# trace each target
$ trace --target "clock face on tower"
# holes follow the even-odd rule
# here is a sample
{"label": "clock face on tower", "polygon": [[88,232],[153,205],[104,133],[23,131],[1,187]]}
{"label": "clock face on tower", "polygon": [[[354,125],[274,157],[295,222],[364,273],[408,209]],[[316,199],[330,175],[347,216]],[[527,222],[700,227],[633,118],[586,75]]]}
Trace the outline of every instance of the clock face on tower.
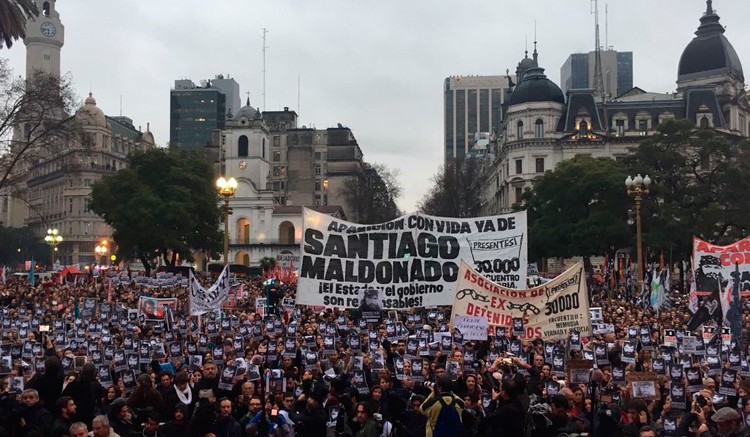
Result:
{"label": "clock face on tower", "polygon": [[54,24],[50,22],[44,22],[43,24],[42,22],[40,29],[42,34],[47,37],[53,37],[56,33],[56,28]]}
{"label": "clock face on tower", "polygon": [[247,165],[247,162],[245,161],[241,161],[238,165],[241,170],[242,170],[246,169]]}

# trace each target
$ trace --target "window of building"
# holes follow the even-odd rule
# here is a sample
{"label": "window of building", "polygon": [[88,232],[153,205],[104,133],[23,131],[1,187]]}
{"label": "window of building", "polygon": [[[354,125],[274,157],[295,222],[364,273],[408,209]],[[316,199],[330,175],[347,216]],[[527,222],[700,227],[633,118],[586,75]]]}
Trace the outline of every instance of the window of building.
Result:
{"label": "window of building", "polygon": [[84,186],[86,187],[90,187],[91,185],[91,179],[84,179]]}
{"label": "window of building", "polygon": [[641,136],[645,136],[647,134],[648,128],[648,120],[644,119],[640,119],[638,122],[638,126],[639,132]]}
{"label": "window of building", "polygon": [[615,121],[616,127],[616,134],[619,138],[620,137],[624,136],[625,130],[625,120],[619,119]]}
{"label": "window of building", "polygon": [[263,137],[262,141],[261,158],[265,159],[266,149],[265,137],[264,139]]}
{"label": "window of building", "polygon": [[523,139],[523,123],[522,121],[518,121],[517,124],[517,138],[519,139]]}
{"label": "window of building", "polygon": [[68,200],[68,212],[71,213],[73,212],[73,200],[74,199],[70,198]]}
{"label": "window of building", "polygon": [[280,175],[283,176],[286,174],[286,170],[285,166],[281,166],[280,169]]}
{"label": "window of building", "polygon": [[280,152],[278,151],[274,151],[273,153],[272,160],[275,162],[279,162],[280,160]]}
{"label": "window of building", "polygon": [[544,123],[542,119],[537,119],[534,128],[535,138],[543,138],[544,136]]}
{"label": "window of building", "polygon": [[537,173],[544,173],[545,169],[544,167],[545,167],[544,159],[545,158],[541,157],[535,159],[535,168]]}
{"label": "window of building", "polygon": [[515,174],[522,174],[523,172],[523,164],[522,159],[516,159],[515,162]]}
{"label": "window of building", "polygon": [[238,156],[241,157],[247,157],[249,153],[249,142],[247,136],[243,135],[239,137],[238,144]]}
{"label": "window of building", "polygon": [[273,146],[279,146],[280,144],[280,136],[274,136],[273,139]]}
{"label": "window of building", "polygon": [[316,180],[315,183],[315,191],[321,191],[321,182],[320,180]]}
{"label": "window of building", "polygon": [[315,167],[315,175],[319,175],[323,172],[321,170],[321,166],[320,164],[316,164]]}
{"label": "window of building", "polygon": [[515,187],[515,202],[516,204],[520,204],[522,201],[523,188],[521,187]]}
{"label": "window of building", "polygon": [[322,153],[320,152],[315,152],[315,158],[313,159],[317,160],[321,160],[322,158]]}
{"label": "window of building", "polygon": [[588,135],[588,123],[584,120],[579,123],[579,133],[582,135]]}
{"label": "window of building", "polygon": [[700,120],[700,128],[703,129],[708,129],[709,127],[709,121],[707,117],[705,116],[703,116]]}
{"label": "window of building", "polygon": [[274,166],[272,172],[273,176],[277,176],[276,177],[280,176],[280,167],[278,166]]}
{"label": "window of building", "polygon": [[91,198],[86,198],[84,204],[84,213],[90,213],[91,211],[90,205],[91,203]]}

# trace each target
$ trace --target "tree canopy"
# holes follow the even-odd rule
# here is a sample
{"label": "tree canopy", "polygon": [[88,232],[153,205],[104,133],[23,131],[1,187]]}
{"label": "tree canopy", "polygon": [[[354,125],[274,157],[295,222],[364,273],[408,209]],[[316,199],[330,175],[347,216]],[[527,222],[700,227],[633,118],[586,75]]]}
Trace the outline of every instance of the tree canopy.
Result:
{"label": "tree canopy", "polygon": [[35,17],[39,15],[39,10],[33,0],[0,0],[0,48],[3,44],[7,47],[10,48],[15,40],[20,39],[25,37],[26,24],[29,18]]}
{"label": "tree canopy", "polygon": [[677,254],[683,256],[690,254],[693,235],[718,243],[727,243],[747,236],[750,230],[749,203],[746,190],[750,187],[750,157],[749,144],[709,129],[697,129],[690,120],[670,120],[660,125],[654,135],[642,143],[625,162],[631,173],[648,174],[654,182],[643,202],[643,219],[644,244],[653,247],[668,248],[672,247]]}
{"label": "tree canopy", "polygon": [[632,202],[628,199],[624,185],[626,174],[625,168],[614,160],[607,158],[594,158],[586,156],[579,156],[561,163],[553,170],[549,170],[534,185],[532,189],[524,192],[524,208],[528,209],[530,254],[534,257],[551,257],[590,256],[603,254],[613,247],[626,247],[632,232],[628,228],[628,211]]}
{"label": "tree canopy", "polygon": [[15,77],[7,59],[0,58],[0,156],[0,189],[11,188],[10,193],[23,199],[23,195],[18,193],[17,181],[24,179],[26,170],[41,160],[47,159],[74,144],[81,145],[78,136],[82,132],[74,117],[70,116],[77,106],[71,79],[67,77],[59,80],[41,71],[34,72],[28,80],[20,77]]}
{"label": "tree canopy", "polygon": [[389,168],[383,164],[365,164],[365,170],[364,174],[351,177],[341,189],[340,194],[343,198],[347,206],[348,218],[354,222],[364,224],[371,224],[387,222],[399,216],[401,212],[396,204],[396,200],[400,197],[402,189],[397,179],[398,172]]}
{"label": "tree canopy", "polygon": [[470,159],[448,161],[433,177],[432,185],[428,192],[420,202],[418,208],[421,212],[431,215],[447,217],[475,217],[481,215],[482,203],[482,187],[485,181],[485,161],[478,158],[468,158]]}
{"label": "tree canopy", "polygon": [[192,260],[192,252],[198,250],[211,254],[219,253],[222,242],[222,234],[219,228],[221,217],[217,192],[214,187],[214,171],[201,152],[172,152],[162,149],[152,149],[129,156],[128,167],[95,183],[92,190],[92,210],[114,228],[113,236],[120,258],[139,258],[149,273],[153,258],[162,256],[167,265],[174,266],[177,259]]}

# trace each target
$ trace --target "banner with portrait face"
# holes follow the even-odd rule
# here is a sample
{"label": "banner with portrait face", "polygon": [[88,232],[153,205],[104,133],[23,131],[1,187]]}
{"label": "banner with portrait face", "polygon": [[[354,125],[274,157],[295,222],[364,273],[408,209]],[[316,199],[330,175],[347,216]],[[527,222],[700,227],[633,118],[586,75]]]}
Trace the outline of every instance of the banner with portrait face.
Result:
{"label": "banner with portrait face", "polygon": [[138,306],[138,316],[143,315],[147,321],[160,321],[164,320],[167,313],[167,308],[171,308],[173,314],[177,309],[177,298],[157,298],[140,296]]}
{"label": "banner with portrait face", "polygon": [[472,268],[463,261],[460,266],[452,314],[454,324],[457,316],[479,316],[486,317],[490,327],[503,326],[509,333],[515,319],[523,318],[523,332],[520,338],[542,338],[546,341],[567,339],[572,332],[577,332],[581,336],[591,336],[591,327],[587,288],[583,264],[578,263],[551,281],[535,288],[518,290],[503,287],[495,283]]}
{"label": "banner with portrait face", "polygon": [[739,266],[740,295],[744,297],[750,297],[750,236],[725,246],[715,245],[694,236],[693,243],[692,265],[693,271],[692,289],[699,296],[707,296],[717,289],[721,291],[731,290],[735,277],[735,266]]}
{"label": "banner with portrait face", "polygon": [[319,305],[361,309],[365,311],[404,310],[409,308],[452,304],[461,261],[467,262],[479,272],[497,283],[509,288],[525,288],[527,272],[527,223],[526,212],[475,218],[447,218],[415,214],[405,215],[386,223],[370,225],[361,225],[343,221],[305,208],[299,279],[296,304]]}

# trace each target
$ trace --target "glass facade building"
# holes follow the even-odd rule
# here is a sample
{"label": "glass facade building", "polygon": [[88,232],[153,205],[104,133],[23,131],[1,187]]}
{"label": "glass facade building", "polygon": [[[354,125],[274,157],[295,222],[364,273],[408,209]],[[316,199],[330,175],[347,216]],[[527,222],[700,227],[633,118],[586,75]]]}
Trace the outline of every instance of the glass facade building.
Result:
{"label": "glass facade building", "polygon": [[469,155],[478,133],[495,133],[500,126],[504,101],[509,84],[506,76],[453,76],[445,79],[444,84],[444,157],[446,161],[453,159],[460,159]]}
{"label": "glass facade building", "polygon": [[[615,98],[629,90],[633,87],[633,57],[632,52],[619,52],[612,50],[601,51],[602,71],[605,89],[610,98]],[[560,85],[564,94],[570,89],[579,89],[594,88],[596,56],[595,52],[575,53],[570,55],[560,69]]]}
{"label": "glass facade building", "polygon": [[220,90],[213,88],[179,88],[171,91],[170,100],[170,145],[180,150],[188,150],[202,148],[211,143],[213,130],[225,128],[226,110],[226,96]]}

